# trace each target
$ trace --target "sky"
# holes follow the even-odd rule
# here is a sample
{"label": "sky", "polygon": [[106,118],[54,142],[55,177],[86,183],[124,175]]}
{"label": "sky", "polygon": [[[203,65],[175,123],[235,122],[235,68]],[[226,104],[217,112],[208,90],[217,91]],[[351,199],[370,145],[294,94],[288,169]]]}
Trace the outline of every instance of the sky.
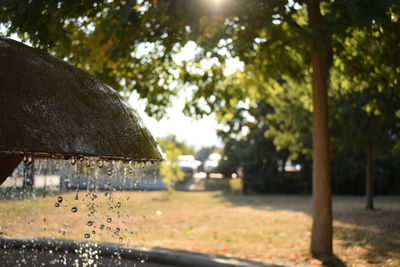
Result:
{"label": "sky", "polygon": [[207,116],[200,120],[196,120],[183,114],[182,110],[184,103],[184,99],[180,98],[173,100],[173,107],[167,109],[166,117],[163,118],[159,121],[147,115],[144,111],[146,105],[145,101],[139,99],[135,93],[130,98],[129,103],[138,113],[141,118],[154,137],[163,137],[171,134],[175,135],[179,141],[183,141],[192,146],[197,150],[205,146],[213,146],[222,147],[221,141],[216,134],[216,130],[220,127],[219,126],[213,115]]}

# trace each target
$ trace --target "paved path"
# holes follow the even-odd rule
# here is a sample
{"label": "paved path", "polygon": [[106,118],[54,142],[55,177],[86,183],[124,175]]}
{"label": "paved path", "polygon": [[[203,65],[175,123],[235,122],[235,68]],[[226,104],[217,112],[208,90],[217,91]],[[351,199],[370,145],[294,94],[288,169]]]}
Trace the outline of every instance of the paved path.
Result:
{"label": "paved path", "polygon": [[183,190],[190,191],[204,191],[205,189],[206,174],[204,173],[195,173],[191,179],[189,179],[187,183],[183,186]]}

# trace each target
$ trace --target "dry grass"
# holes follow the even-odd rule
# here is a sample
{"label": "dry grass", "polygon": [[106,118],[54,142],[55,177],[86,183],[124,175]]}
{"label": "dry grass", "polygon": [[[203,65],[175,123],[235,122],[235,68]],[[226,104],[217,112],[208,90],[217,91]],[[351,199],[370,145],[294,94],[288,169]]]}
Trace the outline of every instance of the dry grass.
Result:
{"label": "dry grass", "polygon": [[[173,248],[206,253],[215,253],[261,261],[298,265],[303,264],[322,265],[319,261],[311,259],[308,251],[310,235],[310,196],[246,196],[227,194],[220,192],[178,192],[171,194],[164,192],[113,192],[111,197],[103,192],[97,192],[95,199],[93,193],[81,192],[79,200],[74,200],[74,193],[64,193],[60,207],[54,207],[58,195],[18,200],[0,200],[0,235],[15,238],[48,237],[120,243],[144,246]],[[334,249],[337,256],[348,266],[400,266],[400,197],[382,197],[376,199],[377,211],[372,212],[363,210],[363,199],[359,197],[334,197]],[[70,212],[72,207],[78,207],[77,213]],[[91,235],[88,240],[84,236],[87,232]],[[91,226],[87,225],[88,220],[95,223]],[[107,222],[107,218],[112,218],[111,224]]]}

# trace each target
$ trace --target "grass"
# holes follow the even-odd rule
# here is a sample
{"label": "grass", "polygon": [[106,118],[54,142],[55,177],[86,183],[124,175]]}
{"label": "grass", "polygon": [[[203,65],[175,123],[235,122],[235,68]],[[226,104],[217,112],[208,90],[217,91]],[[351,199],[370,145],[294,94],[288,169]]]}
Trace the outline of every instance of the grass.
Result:
{"label": "grass", "polygon": [[[55,207],[58,195],[39,196],[20,200],[0,200],[0,235],[4,237],[17,238],[50,237],[81,240],[122,243],[129,245],[172,248],[207,253],[213,253],[261,261],[293,265],[321,265],[320,261],[312,259],[308,251],[311,225],[310,208],[310,196],[290,195],[248,196],[225,193],[221,191],[205,192],[177,192],[170,194],[163,192],[109,192],[80,192],[79,200],[74,199],[75,193],[63,193],[60,207]],[[360,197],[334,197],[334,249],[336,256],[348,266],[400,266],[400,197],[376,197],[377,210],[372,212],[364,210],[364,200]],[[78,212],[71,212],[71,207],[76,207]],[[93,221],[92,225],[88,227],[88,221]],[[90,238],[85,238],[85,234],[90,234]],[[113,219],[108,223],[107,218]]]}

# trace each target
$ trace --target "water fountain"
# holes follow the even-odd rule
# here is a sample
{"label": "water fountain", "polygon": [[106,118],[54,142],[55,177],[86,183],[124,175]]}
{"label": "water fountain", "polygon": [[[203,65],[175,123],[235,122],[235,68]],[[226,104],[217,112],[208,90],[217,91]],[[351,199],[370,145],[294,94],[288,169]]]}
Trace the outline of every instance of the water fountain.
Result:
{"label": "water fountain", "polygon": [[0,99],[0,158],[3,163],[0,172],[0,179],[4,179],[16,166],[24,155],[41,156],[57,156],[65,158],[92,156],[108,159],[143,161],[156,161],[162,158],[154,140],[139,118],[116,91],[82,71],[63,61],[49,55],[43,51],[32,48],[12,40],[0,38],[0,78],[1,82]]}
{"label": "water fountain", "polygon": [[[0,184],[9,176],[20,162],[24,161],[24,175],[27,181],[32,174],[35,162],[42,162],[47,158],[58,160],[59,164],[66,165],[75,170],[75,176],[79,178],[84,167],[90,170],[97,175],[99,169],[106,165],[110,166],[107,172],[110,177],[117,175],[115,169],[116,161],[125,164],[121,175],[126,176],[131,172],[131,164],[159,161],[162,159],[159,147],[138,116],[115,90],[82,71],[65,62],[42,51],[6,38],[0,38]],[[117,245],[75,242],[66,240],[48,239],[19,240],[0,238],[0,260],[7,266],[29,266],[33,265],[72,266],[80,263],[84,266],[114,266],[118,264],[123,266],[224,266],[236,266],[237,261],[232,265],[232,259],[221,257],[212,259],[199,254],[175,253],[153,250],[130,249]],[[90,217],[95,217],[93,201],[97,196],[90,192],[85,195],[93,200],[89,203]],[[57,197],[54,207],[61,207],[65,202],[62,197]],[[73,205],[70,212],[77,212],[77,208]],[[92,226],[93,221],[89,220],[86,225]],[[85,233],[85,238],[89,238],[91,233]],[[104,224],[95,230],[103,230]],[[25,186],[32,187],[32,181]],[[107,191],[106,195],[111,196],[111,191]],[[118,236],[119,227],[114,234]],[[75,199],[78,199],[78,187]],[[83,256],[88,257],[82,263]],[[112,222],[109,217],[106,222]]]}

